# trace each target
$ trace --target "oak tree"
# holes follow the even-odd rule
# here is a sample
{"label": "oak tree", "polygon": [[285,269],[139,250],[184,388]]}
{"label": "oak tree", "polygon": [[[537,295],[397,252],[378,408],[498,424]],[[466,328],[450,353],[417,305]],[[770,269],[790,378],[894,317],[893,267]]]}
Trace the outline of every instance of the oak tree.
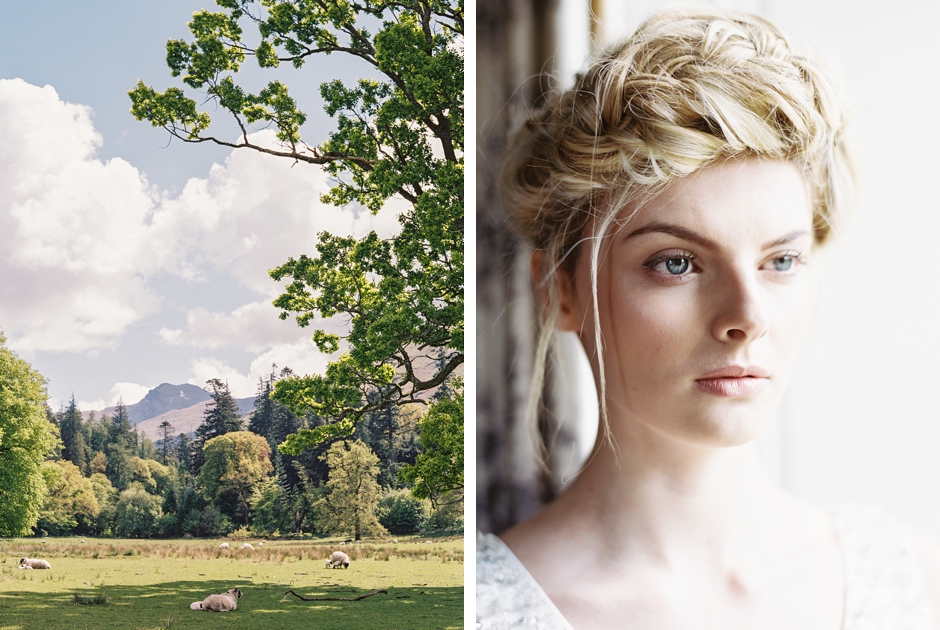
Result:
{"label": "oak tree", "polygon": [[[321,200],[338,206],[357,202],[375,214],[394,196],[408,202],[399,216],[400,232],[387,240],[373,232],[361,238],[320,233],[315,255],[293,258],[270,272],[275,281],[290,280],[276,304],[283,319],[293,314],[302,328],[320,317],[343,316],[350,324],[343,336],[317,329],[312,336],[321,352],[343,354],[329,363],[324,374],[279,380],[273,396],[298,415],[311,411],[329,422],[291,435],[280,449],[293,455],[329,439],[348,436],[363,414],[393,405],[421,403],[463,363],[463,153],[464,147],[463,0],[218,0],[219,12],[197,11],[189,25],[193,40],[167,42],[167,62],[173,76],[181,77],[185,88],[171,87],[161,93],[140,82],[130,93],[133,114],[185,142],[218,144],[240,150],[252,150],[323,168],[336,184]],[[348,56],[362,61],[371,77],[322,83],[323,108],[336,122],[324,141],[306,141],[301,135],[306,116],[282,81],[272,80],[255,93],[243,86],[239,72],[250,56],[262,70],[290,65],[299,71],[311,63],[327,64],[331,56]],[[274,148],[256,143],[250,133],[259,124],[275,129],[278,144]],[[209,126],[215,113],[233,120],[238,133],[228,138]]]}

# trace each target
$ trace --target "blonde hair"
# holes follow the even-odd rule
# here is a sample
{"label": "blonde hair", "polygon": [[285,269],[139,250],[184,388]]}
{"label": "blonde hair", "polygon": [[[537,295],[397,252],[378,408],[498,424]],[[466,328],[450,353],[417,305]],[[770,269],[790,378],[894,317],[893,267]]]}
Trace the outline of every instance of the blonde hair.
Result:
{"label": "blonde hair", "polygon": [[664,10],[653,15],[629,38],[576,77],[574,87],[549,98],[543,107],[532,115],[514,137],[500,175],[500,192],[512,226],[534,249],[542,252],[540,278],[548,304],[542,309],[529,411],[536,412],[559,307],[557,273],[572,274],[582,242],[591,244],[591,275],[601,414],[606,439],[610,440],[605,394],[606,387],[597,299],[597,274],[601,242],[616,227],[623,227],[617,213],[629,204],[641,206],[675,180],[720,160],[754,156],[791,162],[800,167],[812,201],[814,242],[821,245],[830,237],[854,180],[845,146],[843,106],[820,68],[811,59],[794,54],[782,33],[769,22],[754,15],[708,7]]}

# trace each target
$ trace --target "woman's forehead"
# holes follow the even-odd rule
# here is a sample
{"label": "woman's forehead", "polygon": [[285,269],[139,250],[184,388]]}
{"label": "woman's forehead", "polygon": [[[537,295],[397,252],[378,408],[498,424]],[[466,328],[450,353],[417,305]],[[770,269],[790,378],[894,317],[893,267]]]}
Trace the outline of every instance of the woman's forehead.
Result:
{"label": "woman's forehead", "polygon": [[776,239],[799,229],[811,230],[813,213],[806,184],[797,166],[791,163],[750,157],[746,159],[728,160],[705,167],[665,188],[659,195],[638,207],[626,207],[620,212],[621,233],[630,236],[659,232],[683,232],[691,232],[693,243],[697,234],[714,241],[746,239],[763,242]]}

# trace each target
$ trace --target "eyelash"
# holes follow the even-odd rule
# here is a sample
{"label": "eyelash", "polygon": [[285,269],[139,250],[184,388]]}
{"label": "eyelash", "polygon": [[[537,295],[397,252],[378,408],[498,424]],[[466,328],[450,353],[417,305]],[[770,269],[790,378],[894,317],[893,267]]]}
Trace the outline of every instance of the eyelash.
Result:
{"label": "eyelash", "polygon": [[[782,258],[790,258],[795,262],[797,267],[806,263],[807,261],[801,252],[793,250],[778,253],[769,258],[765,264],[771,264],[776,260]],[[787,271],[774,270],[778,272],[789,275]]]}
{"label": "eyelash", "polygon": [[[655,272],[655,267],[667,261],[681,259],[687,260],[694,269],[694,262],[698,257],[693,253],[686,250],[658,255],[642,264],[649,272]],[[794,250],[788,250],[776,254],[766,260],[761,266],[762,269],[765,264],[772,264],[774,260],[781,258],[790,258],[795,262],[797,267],[806,264],[807,260],[801,252]],[[683,278],[689,275],[689,273],[679,274],[662,274],[662,272],[657,272],[667,277],[672,278]],[[789,275],[792,271],[785,271],[773,270],[778,273]]]}

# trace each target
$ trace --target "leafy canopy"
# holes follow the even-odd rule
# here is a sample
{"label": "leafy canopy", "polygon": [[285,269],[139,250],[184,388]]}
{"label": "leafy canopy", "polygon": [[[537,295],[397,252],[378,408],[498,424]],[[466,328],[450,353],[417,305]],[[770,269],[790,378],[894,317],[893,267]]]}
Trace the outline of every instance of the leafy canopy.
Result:
{"label": "leafy canopy", "polygon": [[399,472],[399,479],[412,485],[414,497],[430,499],[433,505],[462,501],[464,481],[464,396],[462,386],[458,379],[453,397],[444,397],[434,403],[428,412],[419,422],[419,433],[424,452],[418,455],[414,465],[404,465]]}
{"label": "leafy canopy", "polygon": [[[139,82],[130,93],[133,114],[183,141],[248,149],[320,166],[334,178],[335,185],[321,200],[334,205],[357,203],[377,213],[392,196],[405,199],[409,207],[399,215],[400,233],[388,241],[372,233],[360,239],[321,232],[316,255],[291,259],[270,272],[275,281],[289,280],[284,293],[275,302],[285,320],[292,313],[303,328],[319,317],[340,316],[350,323],[347,335],[337,335],[318,330],[312,335],[321,352],[342,354],[328,365],[325,374],[279,380],[273,396],[299,415],[309,410],[329,420],[326,425],[292,434],[281,448],[292,455],[327,440],[348,436],[363,414],[395,404],[424,403],[422,393],[435,389],[463,363],[463,189],[464,111],[463,76],[463,0],[217,0],[221,12],[197,11],[189,25],[193,40],[167,42],[167,62],[173,76],[181,78],[185,88],[172,87],[161,93]],[[320,85],[324,109],[336,122],[325,141],[309,144],[301,136],[306,117],[284,83],[275,79],[254,93],[238,83],[240,69],[250,56],[263,69],[289,64],[298,69],[332,54],[350,55],[364,62],[379,79],[333,80]],[[237,137],[223,137],[210,131],[213,114],[231,118],[239,130]],[[260,145],[250,133],[261,124],[276,131],[277,146]]]}
{"label": "leafy canopy", "polygon": [[47,420],[45,409],[46,398],[45,379],[28,364],[5,346],[6,339],[0,332],[0,536],[16,536],[28,533],[39,517],[46,491],[42,470],[43,461],[58,445],[57,429]]}
{"label": "leafy canopy", "polygon": [[380,535],[385,533],[384,527],[379,523],[376,513],[380,497],[380,488],[377,481],[379,470],[377,456],[360,440],[347,442],[340,441],[333,443],[325,454],[320,457],[329,465],[328,494],[314,505],[321,529],[327,532],[337,534],[352,533],[355,540],[360,540],[362,536],[371,534]]}

